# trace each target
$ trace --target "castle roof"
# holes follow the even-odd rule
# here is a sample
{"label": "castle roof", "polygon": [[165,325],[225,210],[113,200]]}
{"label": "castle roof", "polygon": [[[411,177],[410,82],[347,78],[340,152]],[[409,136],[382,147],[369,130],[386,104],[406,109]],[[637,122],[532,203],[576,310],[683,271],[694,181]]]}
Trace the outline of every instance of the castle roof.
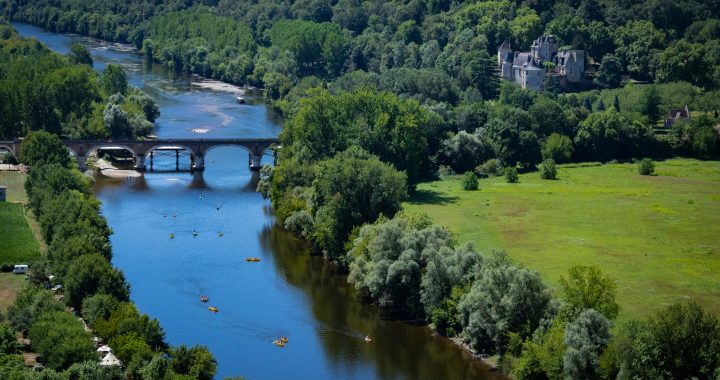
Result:
{"label": "castle roof", "polygon": [[502,45],[498,47],[498,50],[512,50],[510,43],[506,40],[502,43]]}

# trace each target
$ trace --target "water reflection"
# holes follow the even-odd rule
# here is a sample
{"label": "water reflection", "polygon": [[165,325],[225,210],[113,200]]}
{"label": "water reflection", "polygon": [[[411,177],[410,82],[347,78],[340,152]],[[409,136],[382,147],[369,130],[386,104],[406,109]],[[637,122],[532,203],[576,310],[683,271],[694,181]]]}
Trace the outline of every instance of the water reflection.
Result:
{"label": "water reflection", "polygon": [[[339,272],[336,266],[317,256],[311,256],[303,242],[293,237],[276,225],[265,227],[260,236],[261,246],[273,254],[276,267],[286,281],[306,294],[312,301],[312,312],[319,325],[315,332],[322,344],[325,355],[342,377],[349,377],[358,370],[362,371],[363,363],[375,362],[375,377],[385,379],[403,378],[410,379],[506,379],[504,375],[492,371],[478,361],[472,359],[470,354],[461,350],[447,339],[433,335],[426,326],[414,326],[387,318],[384,312],[371,305],[365,304],[346,282],[347,277]],[[368,344],[363,340],[364,334],[372,336],[374,341]]]}

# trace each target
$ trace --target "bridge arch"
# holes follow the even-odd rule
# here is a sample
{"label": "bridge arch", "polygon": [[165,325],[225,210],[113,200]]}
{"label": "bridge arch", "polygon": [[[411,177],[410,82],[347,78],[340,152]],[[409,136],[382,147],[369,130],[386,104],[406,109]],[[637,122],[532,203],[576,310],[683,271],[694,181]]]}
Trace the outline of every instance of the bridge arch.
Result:
{"label": "bridge arch", "polygon": [[175,170],[179,170],[179,165],[180,151],[187,151],[189,155],[190,159],[190,166],[191,170],[195,169],[196,160],[199,155],[196,151],[189,146],[184,144],[166,143],[162,143],[164,144],[159,144],[148,147],[144,154],[144,158],[147,162],[148,157],[150,160],[150,166],[151,170],[154,170],[154,166],[155,152],[160,151],[175,151],[176,159],[175,165],[176,165]]}
{"label": "bridge arch", "polygon": [[12,154],[13,156],[17,156],[17,153],[19,153],[15,151],[14,146],[12,146],[4,144],[0,144],[0,151],[6,150]]}
{"label": "bridge arch", "polygon": [[257,143],[245,143],[247,144],[232,142],[226,142],[209,146],[203,151],[202,155],[205,156],[210,152],[217,148],[224,147],[235,147],[240,148],[248,153],[248,160],[251,171],[255,171],[260,169],[262,164],[261,163],[264,153],[270,149],[270,145],[268,145]]}

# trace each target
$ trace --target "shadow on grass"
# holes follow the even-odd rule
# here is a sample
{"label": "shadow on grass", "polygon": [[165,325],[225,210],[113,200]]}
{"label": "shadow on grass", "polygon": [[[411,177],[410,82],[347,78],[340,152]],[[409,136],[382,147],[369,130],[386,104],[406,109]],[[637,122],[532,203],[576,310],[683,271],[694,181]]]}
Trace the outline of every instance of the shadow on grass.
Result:
{"label": "shadow on grass", "polygon": [[431,205],[444,205],[454,203],[458,200],[458,197],[452,196],[444,195],[438,192],[430,190],[416,190],[410,197],[408,203],[416,205],[430,204]]}

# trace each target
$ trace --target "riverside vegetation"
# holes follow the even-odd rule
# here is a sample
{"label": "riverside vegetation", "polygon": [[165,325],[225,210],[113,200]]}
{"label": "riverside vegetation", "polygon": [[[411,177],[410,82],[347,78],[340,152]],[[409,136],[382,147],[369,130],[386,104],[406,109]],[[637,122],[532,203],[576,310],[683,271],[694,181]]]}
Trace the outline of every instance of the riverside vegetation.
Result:
{"label": "riverside vegetation", "polygon": [[[605,161],[647,157],[664,158],[680,155],[708,159],[717,158],[718,65],[718,4],[693,1],[581,2],[372,2],[368,1],[306,2],[167,1],[79,2],[75,0],[30,2],[6,0],[6,16],[62,31],[71,31],[134,44],[149,57],[179,70],[266,88],[266,96],[288,117],[277,167],[264,167],[258,190],[271,200],[282,225],[308,240],[313,248],[349,272],[348,280],[371,300],[410,319],[428,322],[438,333],[457,338],[481,353],[501,355],[501,365],[519,378],[707,378],[718,377],[720,334],[718,319],[693,302],[674,304],[647,317],[612,327],[619,312],[616,281],[595,266],[572,266],[562,278],[557,299],[537,273],[499,251],[480,253],[425,216],[402,211],[403,201],[439,173],[475,171],[479,177],[506,172],[511,186],[542,162]],[[598,66],[594,90],[560,95],[552,85],[543,93],[525,92],[512,83],[499,83],[493,50],[504,40],[523,50],[541,32],[556,34],[563,44],[583,49]],[[686,104],[697,111],[692,120],[655,133],[658,122],[666,110]],[[620,86],[622,74],[659,84]],[[482,190],[465,192],[474,196],[484,194]]]}
{"label": "riverside vegetation", "polygon": [[[60,139],[45,131],[30,133],[23,142],[20,161],[33,164],[25,184],[30,207],[38,218],[43,237],[49,248],[47,256],[33,262],[29,283],[22,288],[15,302],[7,311],[7,322],[0,324],[0,330],[13,332],[7,336],[2,335],[0,377],[8,379],[35,379],[38,373],[26,368],[14,335],[15,330],[28,337],[32,348],[40,354],[40,360],[47,367],[40,372],[41,378],[62,379],[89,378],[120,379],[124,378],[161,379],[192,378],[212,380],[216,367],[212,354],[204,347],[169,347],[164,339],[164,333],[157,320],[140,313],[129,299],[129,287],[120,271],[111,266],[110,230],[100,212],[99,203],[91,194],[89,179],[71,167],[73,163]],[[124,365],[124,370],[99,366],[91,334],[86,332],[82,322],[66,310],[66,305],[82,317],[97,335],[111,346]],[[60,300],[45,287],[51,274],[64,286],[64,300]]]}
{"label": "riverside vegetation", "polygon": [[[110,229],[100,213],[99,203],[91,193],[89,180],[73,167],[74,163],[57,134],[75,138],[104,137],[129,138],[147,133],[153,125],[149,122],[159,113],[156,103],[140,91],[128,86],[124,72],[120,67],[109,65],[102,75],[97,75],[89,66],[87,50],[75,46],[68,58],[55,53],[35,41],[19,38],[9,25],[0,24],[0,89],[1,105],[0,138],[25,137],[21,146],[19,161],[32,167],[25,181],[28,205],[39,223],[42,237],[48,247],[46,256],[30,257],[38,248],[29,230],[12,232],[10,243],[28,259],[34,259],[29,281],[20,291],[0,323],[0,379],[142,378],[147,379],[212,379],[217,367],[213,356],[205,347],[168,346],[158,321],[140,313],[129,299],[129,287],[122,273],[111,266]],[[82,322],[66,310],[68,306],[90,326],[93,332],[111,346],[124,365],[124,369],[99,367],[91,334],[85,330]],[[30,338],[30,349],[37,351],[45,368],[39,373],[27,368],[15,336],[15,330]],[[3,229],[27,226],[21,206],[10,205],[1,213]],[[59,299],[47,288],[50,274],[56,276],[51,284],[63,284],[64,299]]]}

